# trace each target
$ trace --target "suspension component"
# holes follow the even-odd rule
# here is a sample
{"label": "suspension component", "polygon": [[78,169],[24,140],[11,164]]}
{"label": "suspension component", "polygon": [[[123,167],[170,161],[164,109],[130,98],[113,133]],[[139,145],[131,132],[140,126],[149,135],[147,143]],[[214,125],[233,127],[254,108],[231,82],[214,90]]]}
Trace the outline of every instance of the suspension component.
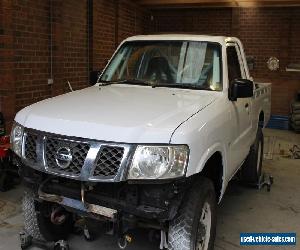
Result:
{"label": "suspension component", "polygon": [[87,224],[85,224],[83,230],[83,234],[86,241],[92,241],[93,239],[93,237],[88,228]]}
{"label": "suspension component", "polygon": [[68,250],[70,249],[68,243],[64,240],[59,240],[61,241],[57,241],[54,246],[54,250]]}
{"label": "suspension component", "polygon": [[50,218],[52,223],[56,225],[60,225],[64,223],[66,221],[67,215],[66,215],[64,210],[63,207],[59,207],[61,206],[57,207],[52,211]]}
{"label": "suspension component", "polygon": [[163,230],[161,230],[161,235],[160,248],[161,250],[165,248],[167,249],[168,248],[167,239],[166,232]]}

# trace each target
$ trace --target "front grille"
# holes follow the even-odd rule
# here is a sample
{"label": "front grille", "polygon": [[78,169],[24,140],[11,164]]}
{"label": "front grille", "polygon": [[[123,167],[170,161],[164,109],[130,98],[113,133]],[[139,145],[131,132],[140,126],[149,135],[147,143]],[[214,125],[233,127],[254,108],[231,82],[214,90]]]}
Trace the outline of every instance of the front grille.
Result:
{"label": "front grille", "polygon": [[[47,167],[66,174],[70,174],[78,176],[80,173],[83,166],[88,152],[90,148],[90,145],[86,143],[70,141],[56,138],[46,138],[45,153]],[[71,157],[69,161],[69,164],[65,164],[57,159],[57,153],[61,152],[66,154],[69,150]]]}
{"label": "front grille", "polygon": [[120,167],[121,163],[124,153],[124,149],[123,147],[109,146],[102,146],[99,155],[94,172],[94,176],[99,177],[114,177],[117,173]]}
{"label": "front grille", "polygon": [[36,163],[37,161],[37,135],[32,133],[27,133],[25,139],[25,156],[26,160],[32,162],[32,163]]}
{"label": "front grille", "polygon": [[24,163],[28,166],[46,172],[63,176],[68,178],[79,179],[83,181],[87,181],[91,180],[96,181],[107,180],[116,182],[124,180],[125,176],[117,174],[122,171],[120,170],[127,167],[126,161],[131,157],[130,152],[131,145],[127,144],[120,144],[103,142],[94,140],[63,136],[48,133],[25,128],[24,134],[23,157]]}

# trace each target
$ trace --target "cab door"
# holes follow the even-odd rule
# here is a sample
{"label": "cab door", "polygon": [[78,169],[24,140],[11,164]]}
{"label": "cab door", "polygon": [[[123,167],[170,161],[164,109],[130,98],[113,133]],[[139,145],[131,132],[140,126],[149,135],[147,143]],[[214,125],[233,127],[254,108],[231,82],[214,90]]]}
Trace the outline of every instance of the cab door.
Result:
{"label": "cab door", "polygon": [[[233,126],[232,130],[232,140],[230,143],[230,163],[230,175],[234,174],[237,169],[241,164],[244,160],[248,153],[251,143],[251,105],[252,103],[251,98],[239,98],[235,101],[230,103],[231,115],[231,122]],[[237,44],[232,42],[227,44],[226,50],[227,54],[228,72],[229,86],[236,79],[245,79],[247,78],[241,55],[239,48]]]}

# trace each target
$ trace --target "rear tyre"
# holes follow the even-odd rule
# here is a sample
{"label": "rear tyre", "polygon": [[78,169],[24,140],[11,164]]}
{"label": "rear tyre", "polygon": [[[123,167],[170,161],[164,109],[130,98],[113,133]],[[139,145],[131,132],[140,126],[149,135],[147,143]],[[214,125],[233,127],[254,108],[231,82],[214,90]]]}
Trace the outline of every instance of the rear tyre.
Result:
{"label": "rear tyre", "polygon": [[216,231],[216,199],[214,187],[211,181],[206,178],[201,178],[191,189],[184,199],[184,200],[174,219],[169,223],[168,242],[168,250],[213,250]]}
{"label": "rear tyre", "polygon": [[34,199],[35,196],[33,191],[27,190],[24,194],[23,198],[22,205],[24,220],[24,224],[25,232],[31,236],[35,239],[43,241],[56,241],[67,238],[73,227],[73,219],[71,214],[66,211],[66,218],[64,222],[59,225],[53,224],[50,219],[51,211],[55,205],[51,203],[45,202],[39,202]]}
{"label": "rear tyre", "polygon": [[257,132],[256,139],[253,145],[251,146],[250,151],[241,169],[241,177],[242,181],[246,183],[255,184],[258,182],[262,172],[262,166],[263,152],[264,140],[263,136],[262,129],[263,128],[259,127]]}

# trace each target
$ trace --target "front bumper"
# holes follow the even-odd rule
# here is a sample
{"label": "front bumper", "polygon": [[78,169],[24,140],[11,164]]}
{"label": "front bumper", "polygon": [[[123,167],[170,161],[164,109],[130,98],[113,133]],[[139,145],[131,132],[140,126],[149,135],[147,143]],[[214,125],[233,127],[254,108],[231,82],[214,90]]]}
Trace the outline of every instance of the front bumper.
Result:
{"label": "front bumper", "polygon": [[[109,220],[114,220],[118,217],[124,219],[131,218],[131,220],[148,220],[160,222],[165,222],[173,219],[176,214],[185,193],[190,184],[189,179],[185,179],[161,183],[146,183],[142,184],[125,182],[111,183],[103,183],[83,182],[55,176],[34,170],[25,166],[21,166],[21,173],[26,183],[30,185],[36,192],[39,199],[58,203],[75,211],[79,214],[83,214],[90,217],[102,217]],[[98,213],[94,211],[98,209]]]}

